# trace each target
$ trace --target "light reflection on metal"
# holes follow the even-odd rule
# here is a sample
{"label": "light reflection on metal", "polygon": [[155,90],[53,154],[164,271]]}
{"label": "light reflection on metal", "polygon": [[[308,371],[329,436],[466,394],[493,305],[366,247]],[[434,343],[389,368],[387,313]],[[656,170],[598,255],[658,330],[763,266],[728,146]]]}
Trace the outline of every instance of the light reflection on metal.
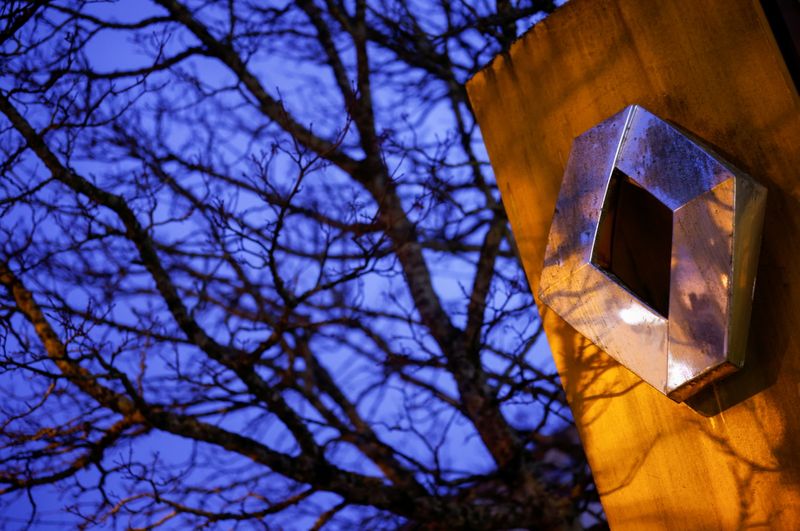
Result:
{"label": "light reflection on metal", "polygon": [[640,107],[631,106],[574,139],[551,228],[540,285],[540,299],[586,337],[655,388],[676,401],[683,401],[711,382],[743,366],[767,190],[698,141]]}

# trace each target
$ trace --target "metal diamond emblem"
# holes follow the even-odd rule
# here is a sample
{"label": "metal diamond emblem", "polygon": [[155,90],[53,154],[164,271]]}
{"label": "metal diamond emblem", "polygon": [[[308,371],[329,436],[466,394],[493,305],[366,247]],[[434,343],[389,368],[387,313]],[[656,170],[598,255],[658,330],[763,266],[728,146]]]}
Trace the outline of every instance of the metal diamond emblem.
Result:
{"label": "metal diamond emblem", "polygon": [[740,368],[744,361],[767,190],[693,137],[635,104],[575,138],[563,179],[548,240],[539,293],[541,300],[583,335],[656,389],[680,403],[708,384]]}

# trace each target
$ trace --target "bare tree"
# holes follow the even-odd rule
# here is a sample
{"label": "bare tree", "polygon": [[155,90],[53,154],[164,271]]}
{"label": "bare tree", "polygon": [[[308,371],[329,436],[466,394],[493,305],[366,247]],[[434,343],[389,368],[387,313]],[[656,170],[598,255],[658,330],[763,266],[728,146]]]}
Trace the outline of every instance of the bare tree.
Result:
{"label": "bare tree", "polygon": [[0,292],[0,393],[0,503],[35,526],[56,519],[89,527],[170,527],[203,526],[285,528],[563,528],[602,522],[597,497],[554,370],[535,348],[543,337],[464,89],[464,81],[555,5],[550,1],[336,0],[119,3],[64,1],[4,2],[0,67]]}

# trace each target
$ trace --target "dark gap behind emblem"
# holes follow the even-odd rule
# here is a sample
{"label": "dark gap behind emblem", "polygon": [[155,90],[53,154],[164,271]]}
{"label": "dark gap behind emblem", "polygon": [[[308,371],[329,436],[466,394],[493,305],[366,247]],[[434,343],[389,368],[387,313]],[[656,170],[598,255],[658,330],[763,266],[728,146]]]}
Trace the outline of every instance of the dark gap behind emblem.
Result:
{"label": "dark gap behind emblem", "polygon": [[668,317],[672,234],[672,211],[650,193],[631,180],[627,175],[615,168],[611,178],[604,203],[592,256],[593,263],[614,277],[643,302],[664,317]]}

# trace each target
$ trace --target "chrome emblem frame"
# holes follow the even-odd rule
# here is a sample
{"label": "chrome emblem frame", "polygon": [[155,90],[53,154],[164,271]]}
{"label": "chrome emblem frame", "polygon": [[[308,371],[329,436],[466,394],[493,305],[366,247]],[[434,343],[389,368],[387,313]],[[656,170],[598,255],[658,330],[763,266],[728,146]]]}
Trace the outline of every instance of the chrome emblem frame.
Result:
{"label": "chrome emblem frame", "polygon": [[[685,400],[706,385],[738,369],[744,362],[767,190],[700,141],[634,104],[579,136],[574,141],[559,194],[546,251],[538,297],[578,331],[656,389],[678,402]],[[611,196],[617,179],[623,179],[631,186],[643,189],[671,212],[671,240],[669,254],[668,307],[665,312],[643,298],[598,259],[600,234],[607,216],[613,216]]]}

